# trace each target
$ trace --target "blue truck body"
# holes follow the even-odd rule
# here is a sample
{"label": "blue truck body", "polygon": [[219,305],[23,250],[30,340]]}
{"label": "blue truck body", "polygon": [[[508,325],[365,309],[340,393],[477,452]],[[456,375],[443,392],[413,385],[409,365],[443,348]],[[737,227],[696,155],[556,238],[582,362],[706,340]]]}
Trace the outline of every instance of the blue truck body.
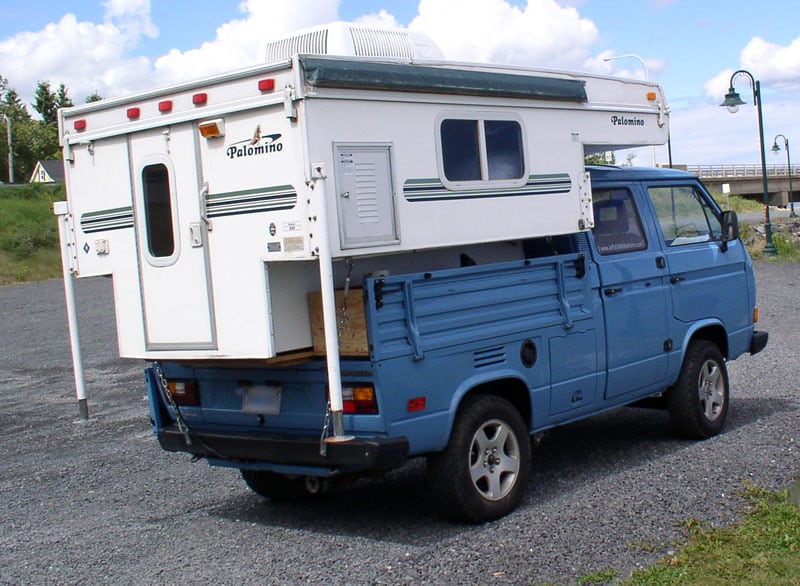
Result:
{"label": "blue truck body", "polygon": [[[687,431],[686,418],[700,418],[700,426],[689,424],[690,435],[704,437],[718,432],[727,412],[728,392],[724,362],[763,349],[767,334],[755,331],[756,290],[751,260],[738,235],[735,215],[723,212],[695,176],[672,170],[590,167],[596,227],[592,231],[522,242],[520,259],[505,262],[364,278],[362,290],[370,357],[341,359],[342,386],[374,389],[366,412],[344,412],[344,427],[350,441],[326,443],[327,372],[322,358],[281,365],[155,362],[146,372],[154,431],[164,449],[206,457],[210,464],[240,468],[255,491],[275,496],[254,479],[253,472],[269,474],[268,479],[325,478],[397,467],[415,456],[448,454],[459,434],[459,418],[479,397],[498,397],[517,412],[529,434],[651,397],[665,397],[678,428]],[[468,501],[444,510],[454,517],[478,522],[505,514],[518,500],[516,493],[506,507],[492,508],[500,498],[488,498],[489,509],[470,515]],[[187,402],[166,389],[171,381],[190,382],[193,398]],[[704,402],[704,373],[718,383],[719,402]],[[262,413],[251,403],[258,392],[268,397]],[[525,479],[526,464],[514,468],[515,480]],[[689,399],[675,398],[689,384]],[[438,463],[436,480],[447,463]]]}

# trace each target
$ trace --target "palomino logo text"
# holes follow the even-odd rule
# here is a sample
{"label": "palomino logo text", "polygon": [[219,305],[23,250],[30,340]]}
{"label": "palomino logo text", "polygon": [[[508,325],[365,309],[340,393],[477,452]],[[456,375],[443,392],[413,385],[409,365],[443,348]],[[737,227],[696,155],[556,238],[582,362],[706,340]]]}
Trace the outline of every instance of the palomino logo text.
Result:
{"label": "palomino logo text", "polygon": [[645,120],[640,118],[627,118],[623,116],[612,115],[610,120],[613,126],[645,126]]}
{"label": "palomino logo text", "polygon": [[280,152],[283,150],[283,143],[279,142],[282,136],[280,133],[265,135],[262,136],[259,124],[256,129],[252,138],[247,140],[231,144],[227,149],[226,154],[231,159],[263,155]]}

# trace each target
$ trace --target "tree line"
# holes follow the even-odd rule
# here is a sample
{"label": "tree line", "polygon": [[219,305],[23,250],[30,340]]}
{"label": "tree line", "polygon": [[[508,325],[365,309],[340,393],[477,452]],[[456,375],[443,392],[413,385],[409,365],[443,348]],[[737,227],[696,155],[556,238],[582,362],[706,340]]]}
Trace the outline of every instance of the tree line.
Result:
{"label": "tree line", "polygon": [[[8,125],[10,119],[11,129],[11,143],[13,158],[13,175],[15,182],[27,182],[38,160],[61,159],[61,151],[58,139],[57,114],[58,108],[74,106],[66,87],[62,82],[54,91],[49,81],[38,81],[32,106],[42,119],[34,119],[22,102],[16,90],[10,86],[8,80],[0,74],[0,147],[0,182],[9,182],[8,153]],[[98,101],[103,98],[96,92],[87,98],[86,102]]]}

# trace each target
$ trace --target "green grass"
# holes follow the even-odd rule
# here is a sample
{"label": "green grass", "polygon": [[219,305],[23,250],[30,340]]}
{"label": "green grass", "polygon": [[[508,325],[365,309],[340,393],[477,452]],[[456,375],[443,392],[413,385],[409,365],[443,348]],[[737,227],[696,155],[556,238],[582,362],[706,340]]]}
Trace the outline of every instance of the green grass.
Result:
{"label": "green grass", "polygon": [[627,586],[662,586],[678,584],[689,586],[770,585],[780,586],[800,584],[800,508],[789,500],[787,491],[776,493],[755,487],[747,487],[743,494],[746,504],[743,518],[735,525],[717,530],[695,521],[688,521],[684,525],[689,532],[689,539],[675,554],[663,559],[654,566],[635,572],[631,578],[621,583]]}
{"label": "green grass", "polygon": [[0,285],[35,280],[41,280],[59,276],[61,272],[58,232],[56,219],[52,209],[53,202],[65,199],[64,186],[46,186],[30,184],[15,186],[0,186]]}
{"label": "green grass", "polygon": [[746,213],[764,212],[764,204],[756,200],[736,195],[727,196],[723,194],[713,193],[714,198],[722,208],[724,210],[734,210],[737,214]]}

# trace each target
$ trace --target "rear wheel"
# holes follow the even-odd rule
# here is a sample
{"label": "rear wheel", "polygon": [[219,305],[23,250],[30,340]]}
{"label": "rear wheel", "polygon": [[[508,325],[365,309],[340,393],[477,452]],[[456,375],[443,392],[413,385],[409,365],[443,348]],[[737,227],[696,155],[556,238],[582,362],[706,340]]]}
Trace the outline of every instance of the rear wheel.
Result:
{"label": "rear wheel", "polygon": [[307,487],[303,476],[289,476],[263,470],[241,469],[241,474],[248,487],[257,494],[275,501],[287,501],[296,500],[308,496],[310,492]]}
{"label": "rear wheel", "polygon": [[716,435],[722,431],[727,416],[729,403],[729,379],[724,359],[719,349],[714,343],[704,340],[690,342],[678,380],[666,395],[667,404],[671,420],[676,431],[680,436],[697,439],[704,439]]}
{"label": "rear wheel", "polygon": [[524,421],[514,406],[503,398],[489,395],[480,395],[468,399],[459,411],[450,440],[444,451],[429,456],[427,469],[429,485],[435,502],[444,514],[456,520],[477,523],[498,519],[512,511],[519,503],[525,491],[530,468],[530,441]]}

